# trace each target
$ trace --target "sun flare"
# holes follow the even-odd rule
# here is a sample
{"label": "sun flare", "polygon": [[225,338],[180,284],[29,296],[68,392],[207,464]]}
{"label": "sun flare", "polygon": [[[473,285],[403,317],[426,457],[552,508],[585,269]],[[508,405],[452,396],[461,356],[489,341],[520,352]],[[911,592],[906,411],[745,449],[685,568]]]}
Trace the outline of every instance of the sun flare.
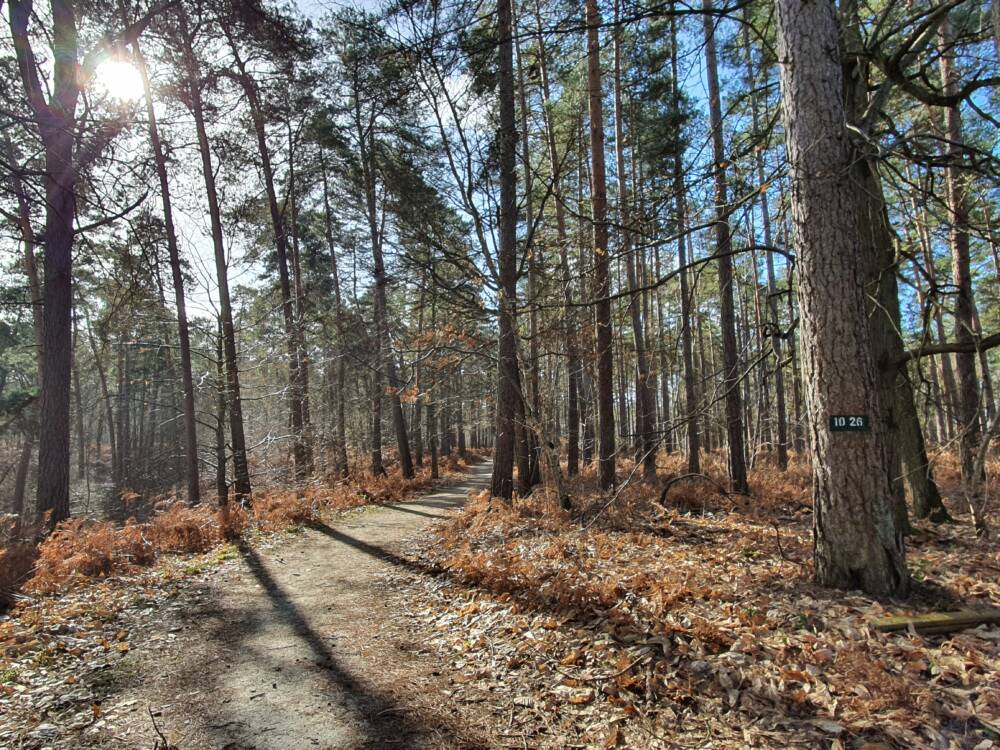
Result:
{"label": "sun flare", "polygon": [[96,72],[96,83],[110,98],[123,102],[136,101],[142,98],[144,91],[142,78],[138,69],[128,61],[117,59],[109,59],[99,65]]}

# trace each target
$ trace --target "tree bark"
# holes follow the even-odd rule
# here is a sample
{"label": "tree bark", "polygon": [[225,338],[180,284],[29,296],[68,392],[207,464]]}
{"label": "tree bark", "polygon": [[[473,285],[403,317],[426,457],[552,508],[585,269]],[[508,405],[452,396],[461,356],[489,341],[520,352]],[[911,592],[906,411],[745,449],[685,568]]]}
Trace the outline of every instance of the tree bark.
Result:
{"label": "tree bark", "polygon": [[597,403],[599,423],[599,476],[602,489],[611,489],[615,483],[615,422],[613,400],[613,353],[611,313],[605,156],[604,149],[605,142],[603,112],[599,30],[602,22],[597,0],[586,0],[588,96],[590,128],[591,172],[591,195],[593,230],[593,252],[594,270],[593,293],[595,312],[598,385]]}
{"label": "tree bark", "polygon": [[[888,455],[866,304],[859,208],[851,171],[855,157],[848,139],[840,35],[832,3],[803,0],[776,0],[777,31],[784,124],[792,189],[792,211],[800,271],[799,288],[804,376],[807,392],[809,446],[813,456],[815,575],[819,585],[843,588],[860,588],[874,595],[905,595],[909,582],[902,533],[895,517]],[[830,415],[867,415],[871,432],[831,432],[828,427]]]}
{"label": "tree bark", "polygon": [[517,141],[513,71],[513,37],[511,0],[498,0],[497,9],[499,44],[499,96],[500,118],[498,135],[500,180],[498,269],[498,327],[499,331],[495,453],[490,494],[509,503],[513,494],[513,468],[515,456],[515,424],[518,402],[521,396],[516,337],[517,254],[516,247],[517,216],[516,185],[516,157]]}

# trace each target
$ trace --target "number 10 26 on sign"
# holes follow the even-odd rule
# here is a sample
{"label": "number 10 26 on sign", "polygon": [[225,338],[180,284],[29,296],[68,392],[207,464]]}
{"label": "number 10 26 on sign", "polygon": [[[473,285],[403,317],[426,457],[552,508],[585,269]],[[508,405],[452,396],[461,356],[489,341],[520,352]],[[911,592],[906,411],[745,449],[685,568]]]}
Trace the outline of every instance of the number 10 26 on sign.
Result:
{"label": "number 10 26 on sign", "polygon": [[866,432],[870,431],[870,421],[868,416],[864,415],[830,415],[829,422],[831,432]]}

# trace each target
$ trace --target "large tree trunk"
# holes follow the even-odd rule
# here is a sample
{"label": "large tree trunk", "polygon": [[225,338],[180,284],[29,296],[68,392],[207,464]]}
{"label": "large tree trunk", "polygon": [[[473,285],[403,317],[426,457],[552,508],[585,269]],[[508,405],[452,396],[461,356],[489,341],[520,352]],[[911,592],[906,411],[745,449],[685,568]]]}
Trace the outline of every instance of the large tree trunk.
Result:
{"label": "large tree trunk", "polygon": [[192,40],[185,12],[178,13],[187,74],[188,102],[195,122],[209,211],[217,279],[227,386],[227,409],[229,416],[235,498],[238,503],[249,504],[252,500],[244,427],[235,330],[229,286],[226,252],[211,149],[204,117],[199,67],[192,46]]}
{"label": "large tree trunk", "polygon": [[39,419],[41,425],[38,456],[37,506],[39,518],[48,513],[49,528],[69,517],[70,439],[70,403],[72,348],[71,321],[72,299],[72,252],[76,203],[77,166],[74,161],[75,123],[80,86],[76,21],[73,5],[66,0],[52,0],[52,45],[58,52],[53,61],[54,90],[48,103],[39,81],[28,29],[32,6],[23,0],[10,0],[9,5],[11,33],[23,86],[42,140],[45,162],[43,181],[46,208],[42,283],[43,335]]}
{"label": "large tree trunk", "polygon": [[136,43],[135,56],[143,82],[145,97],[148,129],[159,182],[176,309],[183,395],[185,468],[188,504],[194,505],[200,501],[199,469],[194,389],[192,370],[189,328],[187,318],[183,276],[173,214],[165,156],[159,135],[145,59]]}
{"label": "large tree trunk", "polygon": [[517,217],[516,186],[516,157],[517,141],[513,71],[512,11],[511,0],[499,0],[497,6],[499,45],[499,96],[500,118],[498,135],[500,180],[498,270],[498,331],[499,335],[497,400],[496,409],[496,437],[493,472],[491,482],[491,494],[509,502],[513,494],[513,469],[515,454],[515,421],[521,393],[517,352],[515,312],[516,308],[517,264],[516,241]]}
{"label": "large tree trunk", "polygon": [[601,21],[597,0],[586,0],[587,51],[588,61],[588,94],[590,125],[591,175],[591,194],[593,229],[593,252],[594,270],[593,295],[595,311],[598,382],[597,404],[599,421],[599,470],[600,484],[603,489],[609,489],[615,485],[615,422],[613,400],[613,353],[610,290],[606,179],[604,146],[605,142],[603,112],[599,32]]}
{"label": "large tree trunk", "polygon": [[[792,189],[792,211],[800,271],[799,288],[804,373],[807,395],[809,445],[812,451],[815,513],[815,576],[819,585],[861,589],[876,595],[905,595],[909,584],[902,533],[895,515],[888,454],[865,298],[859,208],[851,171],[856,157],[848,141],[839,31],[832,3],[803,0],[776,0],[779,55],[784,124]],[[869,418],[870,432],[833,432],[828,428],[831,415],[857,415]]]}
{"label": "large tree trunk", "polygon": [[747,480],[742,407],[739,386],[740,373],[736,337],[736,330],[733,290],[733,268],[730,231],[727,214],[727,196],[721,100],[718,80],[715,38],[716,16],[711,14],[711,0],[703,0],[704,35],[706,48],[706,60],[714,165],[716,255],[718,259],[718,279],[720,298],[720,322],[723,356],[723,382],[729,461],[729,473],[733,490],[738,493],[747,493],[749,489]]}
{"label": "large tree trunk", "polygon": [[73,161],[73,142],[75,130],[72,115],[67,113],[43,137],[46,144],[44,181],[46,201],[45,251],[43,255],[43,344],[39,420],[41,426],[38,453],[37,507],[39,517],[49,513],[49,528],[69,517],[70,441],[70,387],[72,356],[71,315],[72,305],[72,250],[76,199],[76,171]]}

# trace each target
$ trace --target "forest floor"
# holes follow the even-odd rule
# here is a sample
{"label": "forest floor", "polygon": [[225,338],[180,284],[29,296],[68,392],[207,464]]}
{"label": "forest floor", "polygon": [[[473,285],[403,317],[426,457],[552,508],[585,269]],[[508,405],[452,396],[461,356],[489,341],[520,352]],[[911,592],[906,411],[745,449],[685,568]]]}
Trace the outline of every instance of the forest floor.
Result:
{"label": "forest floor", "polygon": [[[968,521],[936,527],[920,523],[907,542],[916,591],[908,602],[877,601],[854,592],[829,592],[811,584],[809,470],[799,461],[784,474],[762,462],[751,477],[751,499],[721,495],[707,482],[682,483],[663,498],[657,485],[632,482],[611,499],[597,491],[592,469],[568,483],[577,504],[572,515],[559,511],[544,488],[509,509],[485,497],[490,464],[471,467],[464,483],[411,500],[329,515],[296,532],[223,547],[139,575],[77,588],[57,601],[64,617],[44,619],[8,639],[10,650],[32,654],[29,670],[0,669],[0,747],[272,750],[306,748],[775,748],[995,750],[1000,747],[1000,627],[993,625],[938,636],[876,632],[870,624],[884,615],[1000,604],[1000,542],[978,538]],[[704,471],[721,481],[725,462],[713,455]],[[955,481],[947,461],[938,474],[946,493]],[[660,477],[678,474],[678,467],[664,462]]]}
{"label": "forest floor", "polygon": [[27,652],[49,640],[56,645],[31,659],[31,673],[11,667],[0,676],[0,747],[164,748],[290,749],[295,748],[468,748],[488,746],[489,741],[439,697],[449,686],[440,664],[405,628],[383,575],[394,566],[421,568],[407,558],[408,540],[467,500],[469,492],[489,482],[490,463],[471,466],[464,482],[403,503],[365,506],[258,545],[236,544],[184,562],[182,571],[157,570],[126,581],[108,580],[69,595],[73,609],[57,623],[16,636]]}

